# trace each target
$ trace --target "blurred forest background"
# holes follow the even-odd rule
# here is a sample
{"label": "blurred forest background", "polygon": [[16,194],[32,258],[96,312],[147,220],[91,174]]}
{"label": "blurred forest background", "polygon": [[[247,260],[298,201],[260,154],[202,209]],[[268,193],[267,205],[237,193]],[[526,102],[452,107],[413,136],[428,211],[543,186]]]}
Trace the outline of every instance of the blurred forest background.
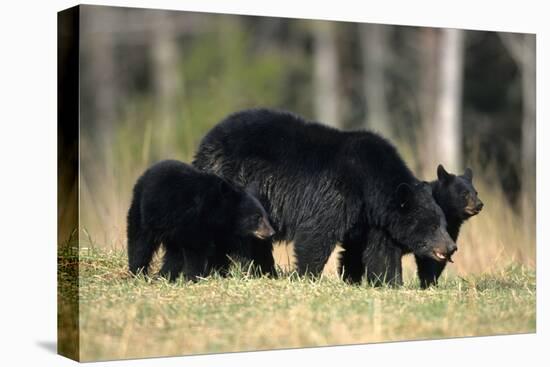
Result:
{"label": "blurred forest background", "polygon": [[[436,165],[441,162],[449,171],[462,173],[466,166],[474,169],[474,182],[485,205],[484,210],[465,225],[458,243],[459,249],[450,273],[486,272],[516,263],[534,267],[535,253],[535,36],[522,34],[276,18],[89,6],[81,6],[80,41],[81,219],[85,241],[80,244],[122,249],[126,247],[126,215],[134,182],[149,165],[160,159],[173,158],[190,162],[200,140],[209,129],[228,114],[241,109],[262,106],[285,109],[342,129],[372,129],[391,139],[417,177],[428,180],[436,178]],[[284,263],[289,252],[278,252],[278,260]]]}

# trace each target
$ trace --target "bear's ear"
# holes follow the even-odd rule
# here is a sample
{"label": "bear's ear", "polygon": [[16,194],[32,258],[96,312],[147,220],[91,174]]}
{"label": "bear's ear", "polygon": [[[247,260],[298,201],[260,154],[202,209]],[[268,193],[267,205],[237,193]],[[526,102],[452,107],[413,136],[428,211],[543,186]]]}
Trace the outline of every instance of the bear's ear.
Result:
{"label": "bear's ear", "polygon": [[398,205],[399,204],[400,208],[406,208],[410,200],[413,193],[412,187],[406,183],[403,183],[399,184],[396,190],[396,196]]}
{"label": "bear's ear", "polygon": [[437,176],[439,181],[442,182],[448,182],[452,177],[452,175],[446,171],[442,164],[439,164],[437,168]]}
{"label": "bear's ear", "polygon": [[473,172],[471,168],[466,168],[464,173],[464,177],[469,181],[472,182],[473,176]]}
{"label": "bear's ear", "polygon": [[257,181],[253,181],[246,186],[245,191],[252,196],[258,199],[260,194],[260,192],[259,185]]}

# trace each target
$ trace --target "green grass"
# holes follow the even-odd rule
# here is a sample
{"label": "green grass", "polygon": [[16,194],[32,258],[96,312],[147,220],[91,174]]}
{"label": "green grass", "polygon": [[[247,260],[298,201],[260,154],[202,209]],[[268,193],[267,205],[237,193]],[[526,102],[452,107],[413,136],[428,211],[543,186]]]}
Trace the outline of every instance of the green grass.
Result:
{"label": "green grass", "polygon": [[[239,268],[233,269],[232,277],[224,278],[214,275],[195,283],[182,281],[171,283],[159,278],[131,277],[126,270],[126,258],[123,252],[88,250],[81,252],[79,261],[80,355],[83,361],[270,349],[404,340],[535,332],[535,271],[516,265],[495,274],[485,274],[469,277],[447,277],[436,289],[420,290],[415,280],[408,280],[404,287],[398,289],[348,285],[335,277],[323,277],[319,279],[300,278],[293,274],[286,274],[277,279],[251,277]],[[64,271],[74,271],[70,262],[60,258],[60,283],[65,282]]]}

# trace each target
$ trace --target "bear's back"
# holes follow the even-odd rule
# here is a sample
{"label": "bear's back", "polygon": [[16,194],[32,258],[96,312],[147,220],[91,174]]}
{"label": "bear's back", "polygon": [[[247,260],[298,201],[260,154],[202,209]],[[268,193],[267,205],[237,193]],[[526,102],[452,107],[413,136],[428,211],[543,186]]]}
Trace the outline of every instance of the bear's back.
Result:
{"label": "bear's back", "polygon": [[256,158],[272,163],[288,164],[308,162],[318,165],[326,165],[346,158],[349,153],[356,154],[350,148],[367,141],[372,145],[376,145],[384,150],[393,150],[391,144],[377,134],[367,131],[343,131],[315,122],[307,120],[290,112],[268,109],[253,109],[236,112],[230,115],[213,128],[202,140],[194,164],[201,169],[205,161],[210,160],[215,157],[230,157],[234,160]]}
{"label": "bear's back", "polygon": [[216,184],[221,178],[200,171],[185,163],[173,160],[167,160],[156,163],[152,166],[141,176],[136,185],[141,192],[141,213],[153,227],[170,227],[176,223],[185,222],[193,223],[205,213],[199,213],[206,201],[213,202],[217,201],[219,196]]}
{"label": "bear's back", "polygon": [[309,121],[290,112],[268,109],[252,109],[237,112],[230,115],[217,125],[203,138],[193,164],[199,168],[220,173],[219,167],[225,166],[225,169],[231,171],[243,161],[254,160],[263,164],[267,163],[270,167],[286,170],[329,170],[334,173],[348,175],[353,171],[360,174],[383,176],[396,176],[395,180],[402,182],[414,182],[413,176],[393,145],[384,138],[373,132],[363,130],[343,131],[315,122]]}

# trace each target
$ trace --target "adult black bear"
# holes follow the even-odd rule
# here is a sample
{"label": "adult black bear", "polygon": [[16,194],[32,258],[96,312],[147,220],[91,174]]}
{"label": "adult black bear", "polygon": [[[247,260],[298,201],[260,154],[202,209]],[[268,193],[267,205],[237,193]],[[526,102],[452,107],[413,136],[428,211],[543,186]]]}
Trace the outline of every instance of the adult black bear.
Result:
{"label": "adult black bear", "polygon": [[[308,122],[292,113],[265,109],[255,109],[235,113],[217,125],[203,138],[193,163],[199,169],[219,175],[240,185],[258,181],[262,202],[276,231],[273,240],[294,241],[298,272],[320,274],[336,243],[340,242],[345,249],[352,251],[365,243],[369,229],[374,227],[382,229],[393,239],[404,244],[419,257],[430,257],[440,261],[438,256],[449,257],[457,248],[447,233],[445,217],[433,199],[430,184],[419,182],[407,167],[393,146],[387,141],[374,133],[363,131],[344,132],[313,122]],[[263,250],[263,256],[254,260],[266,270],[273,268],[272,240],[256,240],[256,248]]]}
{"label": "adult black bear", "polygon": [[[364,273],[369,283],[376,285],[387,283],[393,285],[398,285],[402,283],[402,273],[401,260],[402,256],[410,252],[407,248],[393,241],[383,230],[374,229],[369,232],[368,239],[364,248],[353,253],[343,253],[340,257],[340,272],[346,280],[353,283],[360,282]],[[437,169],[438,180],[430,182],[434,199],[444,212],[447,222],[447,230],[451,238],[456,242],[461,225],[464,221],[480,212],[483,206],[472,183],[473,173],[471,169],[467,168],[463,176],[457,176],[446,171],[440,164]],[[431,258],[416,256],[418,271],[421,287],[425,288],[436,283],[445,266],[447,261],[436,261]],[[452,261],[449,256],[448,261]]]}
{"label": "adult black bear", "polygon": [[154,253],[163,243],[165,254],[161,274],[173,280],[183,273],[189,280],[205,275],[213,268],[225,270],[229,263],[226,255],[234,253],[238,256],[251,257],[251,249],[244,247],[241,237],[252,235],[261,238],[268,238],[274,233],[264,209],[254,196],[217,176],[199,171],[193,167],[178,161],[166,160],[153,165],[137,181],[134,188],[132,201],[128,214],[128,251],[129,269],[134,274],[140,271],[146,273]]}

